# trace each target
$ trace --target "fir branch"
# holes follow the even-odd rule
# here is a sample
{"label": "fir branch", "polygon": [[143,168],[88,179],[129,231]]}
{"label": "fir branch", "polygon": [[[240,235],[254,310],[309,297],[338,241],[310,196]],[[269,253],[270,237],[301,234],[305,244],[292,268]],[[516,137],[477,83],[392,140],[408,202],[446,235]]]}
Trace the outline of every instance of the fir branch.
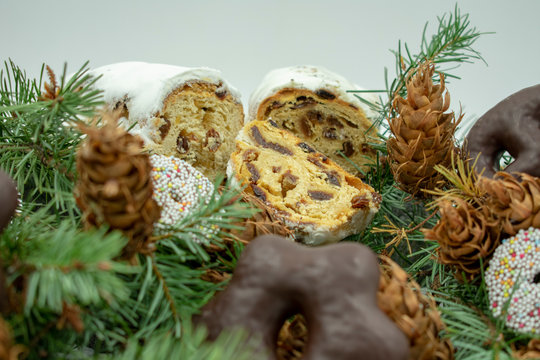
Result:
{"label": "fir branch", "polygon": [[[112,311],[118,319],[108,325],[110,319],[106,317],[100,317],[96,324],[101,323],[105,325],[94,328],[99,334],[103,343],[109,348],[113,348],[118,345],[119,337],[122,344],[126,341],[127,336],[131,336],[141,339],[146,339],[156,331],[165,330],[170,332],[173,337],[179,338],[182,333],[182,324],[179,311],[183,314],[190,315],[198,311],[212,296],[219,286],[205,281],[201,278],[204,270],[193,268],[189,263],[196,263],[194,255],[185,250],[179,249],[181,254],[154,253],[155,259],[146,256],[141,258],[141,271],[133,276],[124,277],[125,282],[130,291],[130,297],[121,304],[111,304]],[[116,332],[110,332],[119,323],[123,323],[125,336]],[[110,311],[99,310],[105,315]]]}
{"label": "fir branch", "polygon": [[[480,53],[473,48],[474,43],[483,35],[490,34],[486,32],[479,32],[475,27],[471,27],[468,13],[463,15],[456,4],[454,11],[437,18],[438,23],[436,32],[428,37],[427,32],[429,23],[425,24],[418,52],[414,55],[407,43],[398,42],[397,50],[391,50],[395,58],[395,78],[390,82],[388,68],[384,69],[385,90],[350,91],[369,106],[373,110],[379,113],[376,124],[383,124],[384,119],[388,119],[395,116],[392,106],[393,99],[397,96],[405,97],[407,80],[414,75],[419,65],[425,62],[432,62],[445,68],[437,69],[445,78],[460,78],[450,72],[463,63],[473,63],[475,59],[485,62]],[[373,102],[361,97],[361,93],[385,93],[387,97],[386,101]]]}
{"label": "fir branch", "polygon": [[121,356],[116,355],[112,358],[120,360],[143,360],[166,359],[203,360],[248,360],[267,359],[266,355],[257,350],[255,342],[247,339],[247,335],[243,331],[223,332],[214,342],[206,342],[206,330],[200,327],[194,328],[190,321],[186,320],[181,340],[174,339],[170,334],[162,333],[155,334],[148,339],[142,347],[137,342],[133,340],[129,342],[126,350]]}
{"label": "fir branch", "polygon": [[505,351],[510,349],[509,345],[504,340],[504,335],[499,333],[489,318],[485,316],[482,312],[475,308],[465,304],[451,300],[441,293],[434,293],[437,295],[436,300],[439,304],[439,308],[444,321],[447,327],[447,331],[456,350],[455,356],[456,360],[465,360],[495,358],[503,358],[509,354]]}
{"label": "fir branch", "polygon": [[442,174],[451,186],[449,189],[441,189],[427,190],[426,192],[436,197],[435,201],[429,205],[430,208],[434,208],[438,202],[446,199],[450,199],[457,197],[461,198],[469,202],[478,205],[482,203],[481,199],[486,195],[477,185],[477,179],[482,176],[483,170],[478,175],[475,170],[475,167],[478,157],[471,163],[471,161],[465,161],[460,158],[456,158],[452,153],[451,164],[450,169],[437,165],[433,168]]}
{"label": "fir branch", "polygon": [[13,264],[15,260],[25,259],[31,254],[36,251],[37,246],[35,242],[28,240],[37,238],[48,232],[53,231],[56,225],[56,216],[50,214],[47,207],[40,208],[36,209],[35,205],[28,203],[24,203],[19,213],[14,217],[9,225],[0,235],[0,259],[7,264]]}
{"label": "fir branch", "polygon": [[205,248],[206,246],[213,245],[223,248],[224,244],[223,240],[229,238],[227,230],[233,229],[238,230],[242,230],[243,226],[237,225],[244,220],[252,217],[257,210],[253,205],[241,201],[240,190],[234,187],[229,179],[224,186],[220,189],[219,184],[224,180],[219,177],[215,180],[214,191],[206,204],[203,198],[196,209],[177,223],[163,230],[165,234],[159,237],[162,239],[158,244],[164,247],[168,247],[172,252],[178,252],[177,247],[179,246],[187,249],[198,257],[201,262],[207,262],[211,259]]}
{"label": "fir branch", "polygon": [[396,61],[396,78],[389,87],[387,84],[387,92],[389,99],[393,99],[398,95],[403,96],[405,93],[406,80],[415,74],[416,70],[421,63],[428,62],[447,65],[447,68],[438,70],[446,77],[451,78],[460,78],[448,72],[463,63],[473,63],[473,60],[481,60],[485,62],[478,51],[474,50],[472,46],[477,41],[479,37],[489,33],[481,33],[475,28],[470,28],[469,14],[462,15],[456,3],[456,5],[453,13],[449,13],[437,18],[438,22],[437,31],[428,39],[427,33],[428,23],[426,23],[422,36],[419,52],[415,55],[412,54],[407,43],[404,43],[402,48],[401,42],[398,43],[398,51],[393,51]]}
{"label": "fir branch", "polygon": [[[426,247],[431,248],[431,243],[426,242],[419,228],[435,222],[436,212],[428,212],[423,201],[406,201],[408,194],[397,188],[392,174],[385,161],[378,161],[367,175],[365,181],[380,193],[382,197],[382,201],[379,211],[372,222],[371,226],[360,240],[376,251],[397,255],[401,259],[396,259],[400,265],[422,264],[426,265],[431,262],[431,252],[422,252],[418,249]],[[407,240],[403,246],[402,240]]]}
{"label": "fir branch", "polygon": [[[124,288],[129,290],[129,297],[119,297],[114,301],[109,303],[99,302],[88,304],[83,308],[80,315],[84,326],[84,332],[77,336],[66,331],[57,332],[58,317],[47,316],[47,310],[36,306],[32,307],[29,319],[35,329],[40,329],[38,335],[31,331],[27,337],[41,344],[48,344],[46,348],[56,353],[55,358],[61,358],[58,354],[66,351],[66,347],[91,348],[96,354],[115,353],[126,344],[129,338],[145,341],[154,334],[166,331],[170,336],[178,341],[185,331],[184,323],[179,314],[175,315],[172,309],[179,309],[185,317],[200,309],[218,288],[218,286],[202,280],[203,270],[194,269],[184,263],[195,259],[191,253],[185,252],[184,256],[180,257],[173,254],[164,254],[154,253],[155,259],[145,256],[140,258],[141,266],[136,268],[131,267],[125,272],[118,274]],[[64,347],[54,345],[60,339]]]}
{"label": "fir branch", "polygon": [[[42,66],[39,81],[28,79],[25,72],[20,69],[12,60],[4,61],[4,69],[0,69],[0,108],[3,108],[20,104],[29,104],[37,101],[37,99],[41,85],[41,79],[43,75],[44,66]],[[0,111],[0,118],[17,115],[14,113],[7,113],[3,114]]]}
{"label": "fir branch", "polygon": [[446,274],[444,271],[443,265],[435,261],[436,257],[436,250],[439,246],[437,243],[425,240],[422,235],[418,235],[419,239],[416,240],[422,245],[419,249],[411,254],[408,258],[412,260],[406,268],[407,273],[412,274],[412,277],[424,288],[438,289],[443,284],[445,284],[444,280],[441,274]]}
{"label": "fir branch", "polygon": [[24,261],[26,265],[34,269],[29,278],[27,291],[25,313],[29,314],[30,310],[35,307],[61,313],[65,302],[69,304],[74,303],[85,305],[105,302],[121,301],[129,296],[127,290],[115,273],[128,273],[134,270],[111,260],[117,256],[127,241],[118,233],[106,234],[105,230],[101,230],[89,232],[80,232],[72,227],[70,221],[63,221],[56,230],[43,234],[32,240],[37,246]]}
{"label": "fir branch", "polygon": [[[27,281],[23,289],[16,289],[23,292],[21,300],[25,299],[24,312],[16,314],[12,322],[17,335],[26,344],[30,344],[30,358],[40,358],[40,351],[58,355],[70,347],[81,343],[81,336],[87,344],[95,334],[95,327],[87,328],[88,324],[99,320],[92,316],[95,309],[105,309],[125,303],[129,295],[128,289],[120,277],[135,273],[136,268],[117,263],[113,260],[121,251],[126,241],[119,232],[106,234],[105,229],[87,232],[81,232],[74,228],[69,218],[55,225],[54,216],[46,215],[46,209],[41,209],[27,216],[24,211],[5,231],[0,238],[0,253],[4,253],[4,249],[10,249],[3,263],[8,265],[10,283],[24,277]],[[121,323],[117,317],[107,313],[109,319],[116,319],[116,326]],[[117,331],[113,325],[110,329],[100,329],[111,333]],[[39,221],[44,218],[44,225]],[[16,239],[11,238],[16,233]]]}
{"label": "fir branch", "polygon": [[0,167],[6,170],[16,182],[24,201],[45,204],[53,202],[57,213],[67,212],[73,215],[79,214],[71,194],[75,171],[75,151],[82,135],[72,125],[84,117],[92,115],[96,106],[101,103],[99,91],[92,89],[93,81],[87,73],[86,63],[67,81],[65,66],[59,86],[53,72],[48,68],[50,80],[55,84],[47,85],[44,95],[40,89],[43,73],[43,69],[39,81],[26,79],[26,73],[11,62],[5,64],[5,70],[0,71]]}
{"label": "fir branch", "polygon": [[181,329],[180,318],[172,318],[171,305],[166,295],[162,284],[157,277],[152,268],[152,260],[146,257],[141,265],[144,272],[139,274],[129,285],[131,289],[132,299],[133,305],[129,306],[133,313],[136,327],[133,329],[136,337],[143,339],[149,336],[155,331],[162,329],[166,329],[172,332],[175,337],[180,337]]}
{"label": "fir branch", "polygon": [[[197,228],[200,224],[236,228],[234,223],[253,214],[252,208],[248,205],[239,203],[238,192],[228,185],[221,192],[215,191],[207,205],[201,204],[198,210],[170,229],[175,230],[173,234],[167,233],[156,237],[156,250],[152,256],[139,256],[141,270],[135,274],[122,276],[131,293],[130,297],[121,304],[111,304],[111,310],[93,308],[94,317],[89,325],[85,336],[99,339],[99,345],[112,352],[120,344],[125,342],[128,337],[146,339],[156,332],[162,330],[170,331],[171,336],[179,338],[184,330],[179,313],[190,315],[198,311],[222,285],[204,281],[203,276],[207,268],[220,268],[232,266],[236,259],[228,260],[211,256],[206,249],[211,244],[222,249],[221,230],[208,238],[208,233]],[[198,230],[198,239],[206,239],[206,244],[194,243],[193,232]],[[119,323],[123,324],[123,331],[119,332],[113,330]],[[109,317],[113,312],[117,318],[114,322],[110,322]],[[204,261],[205,267],[200,267]],[[181,227],[187,224],[190,227]]]}
{"label": "fir branch", "polygon": [[153,271],[163,289],[163,291],[167,300],[168,301],[173,318],[178,318],[178,312],[176,309],[175,303],[168,286],[167,285],[163,276],[159,270],[153,258],[151,256],[150,259],[152,266]]}
{"label": "fir branch", "polygon": [[388,223],[381,227],[377,227],[372,229],[372,233],[384,233],[393,236],[392,240],[385,245],[386,249],[393,247],[389,252],[389,253],[384,255],[390,256],[394,253],[395,247],[399,246],[402,240],[405,239],[407,244],[408,249],[410,254],[412,254],[412,251],[408,235],[416,231],[419,231],[428,221],[432,219],[436,212],[434,211],[419,223],[408,229],[398,227],[391,222],[387,217],[386,219]]}

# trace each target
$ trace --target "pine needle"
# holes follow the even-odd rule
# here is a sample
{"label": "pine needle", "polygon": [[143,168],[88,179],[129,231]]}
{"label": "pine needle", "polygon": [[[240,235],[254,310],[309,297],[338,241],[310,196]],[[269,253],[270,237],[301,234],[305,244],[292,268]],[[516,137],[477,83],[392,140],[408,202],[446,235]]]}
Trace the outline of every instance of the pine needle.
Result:
{"label": "pine needle", "polygon": [[[486,194],[477,185],[477,180],[482,174],[476,174],[475,168],[478,158],[476,158],[472,164],[469,162],[457,157],[453,153],[451,160],[451,169],[449,169],[439,165],[435,166],[435,169],[444,176],[447,181],[453,186],[446,189],[435,188],[437,189],[426,191],[438,199],[435,201],[440,201],[457,197],[461,198],[471,203],[479,203],[481,198]],[[429,207],[434,207],[436,203],[432,203]]]}

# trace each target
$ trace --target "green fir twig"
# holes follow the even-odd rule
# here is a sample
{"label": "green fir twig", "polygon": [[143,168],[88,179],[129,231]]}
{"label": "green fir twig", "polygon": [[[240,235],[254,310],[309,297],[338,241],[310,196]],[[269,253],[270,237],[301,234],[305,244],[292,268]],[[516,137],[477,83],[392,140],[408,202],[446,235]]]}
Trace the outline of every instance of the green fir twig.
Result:
{"label": "green fir twig", "polygon": [[87,73],[88,69],[86,63],[68,80],[65,65],[59,86],[51,70],[48,68],[50,80],[56,83],[50,86],[55,89],[54,96],[41,91],[43,67],[39,80],[29,80],[24,72],[10,60],[0,72],[0,167],[9,173],[16,182],[24,201],[44,205],[50,202],[54,203],[55,213],[69,212],[72,216],[77,212],[72,195],[73,184],[75,177],[75,152],[82,135],[72,125],[91,115],[101,102],[99,91],[92,88],[93,81]]}

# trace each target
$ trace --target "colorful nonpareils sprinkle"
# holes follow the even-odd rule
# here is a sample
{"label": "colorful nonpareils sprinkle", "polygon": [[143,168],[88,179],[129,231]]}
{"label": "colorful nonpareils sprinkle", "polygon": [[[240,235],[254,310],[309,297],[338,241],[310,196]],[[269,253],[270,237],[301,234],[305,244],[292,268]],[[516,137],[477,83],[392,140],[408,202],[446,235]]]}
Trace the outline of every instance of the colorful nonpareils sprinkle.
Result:
{"label": "colorful nonpareils sprinkle", "polygon": [[150,159],[153,167],[151,173],[154,186],[154,198],[161,208],[161,217],[155,228],[159,230],[175,224],[196,208],[203,200],[207,203],[214,190],[213,184],[203,175],[196,169],[186,162],[177,158],[158,155],[152,155]]}
{"label": "colorful nonpareils sprinkle", "polygon": [[507,326],[519,332],[528,333],[540,333],[540,284],[536,283],[535,278],[540,272],[540,229],[532,228],[521,230],[513,237],[503,240],[502,244],[496,249],[487,269],[485,280],[488,290],[490,306],[495,317],[504,317]]}

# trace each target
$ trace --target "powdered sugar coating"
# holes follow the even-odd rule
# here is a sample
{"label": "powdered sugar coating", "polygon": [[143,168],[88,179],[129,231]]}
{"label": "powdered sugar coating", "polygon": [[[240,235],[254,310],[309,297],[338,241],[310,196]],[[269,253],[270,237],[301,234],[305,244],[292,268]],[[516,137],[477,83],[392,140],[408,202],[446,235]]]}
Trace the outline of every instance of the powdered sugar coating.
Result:
{"label": "powdered sugar coating", "polygon": [[95,87],[104,91],[103,95],[105,102],[112,104],[127,99],[129,103],[130,121],[137,122],[151,117],[161,110],[164,100],[173,90],[190,81],[202,81],[217,85],[230,92],[234,99],[240,103],[240,93],[222,78],[220,71],[206,67],[190,68],[171,65],[140,62],[122,62],[93,69],[90,74],[94,76],[101,76],[96,82]]}
{"label": "powdered sugar coating", "polygon": [[94,86],[98,89],[103,90],[104,101],[109,104],[115,104],[119,102],[125,102],[129,111],[129,119],[121,118],[120,125],[130,129],[130,133],[140,136],[146,144],[158,143],[161,139],[159,127],[155,125],[156,119],[163,107],[164,101],[171,92],[191,82],[197,81],[210,83],[218,86],[217,92],[226,92],[230,93],[234,101],[241,104],[241,96],[238,91],[222,78],[220,71],[206,67],[190,68],[171,65],[140,62],[123,62],[108,65],[91,70],[89,74],[98,78]]}
{"label": "powdered sugar coating", "polygon": [[[359,86],[352,83],[342,76],[327,69],[321,66],[305,65],[299,65],[290,67],[276,69],[270,72],[265,76],[260,84],[252,94],[249,100],[249,110],[246,122],[255,120],[259,105],[268,97],[273,95],[279,91],[288,88],[305,89],[315,92],[322,89],[330,92],[342,100],[361,108],[366,114],[367,118],[374,119],[377,114],[353,94],[346,91],[351,90],[364,90]],[[379,100],[374,95],[366,93],[361,96],[372,102],[376,102]]]}

